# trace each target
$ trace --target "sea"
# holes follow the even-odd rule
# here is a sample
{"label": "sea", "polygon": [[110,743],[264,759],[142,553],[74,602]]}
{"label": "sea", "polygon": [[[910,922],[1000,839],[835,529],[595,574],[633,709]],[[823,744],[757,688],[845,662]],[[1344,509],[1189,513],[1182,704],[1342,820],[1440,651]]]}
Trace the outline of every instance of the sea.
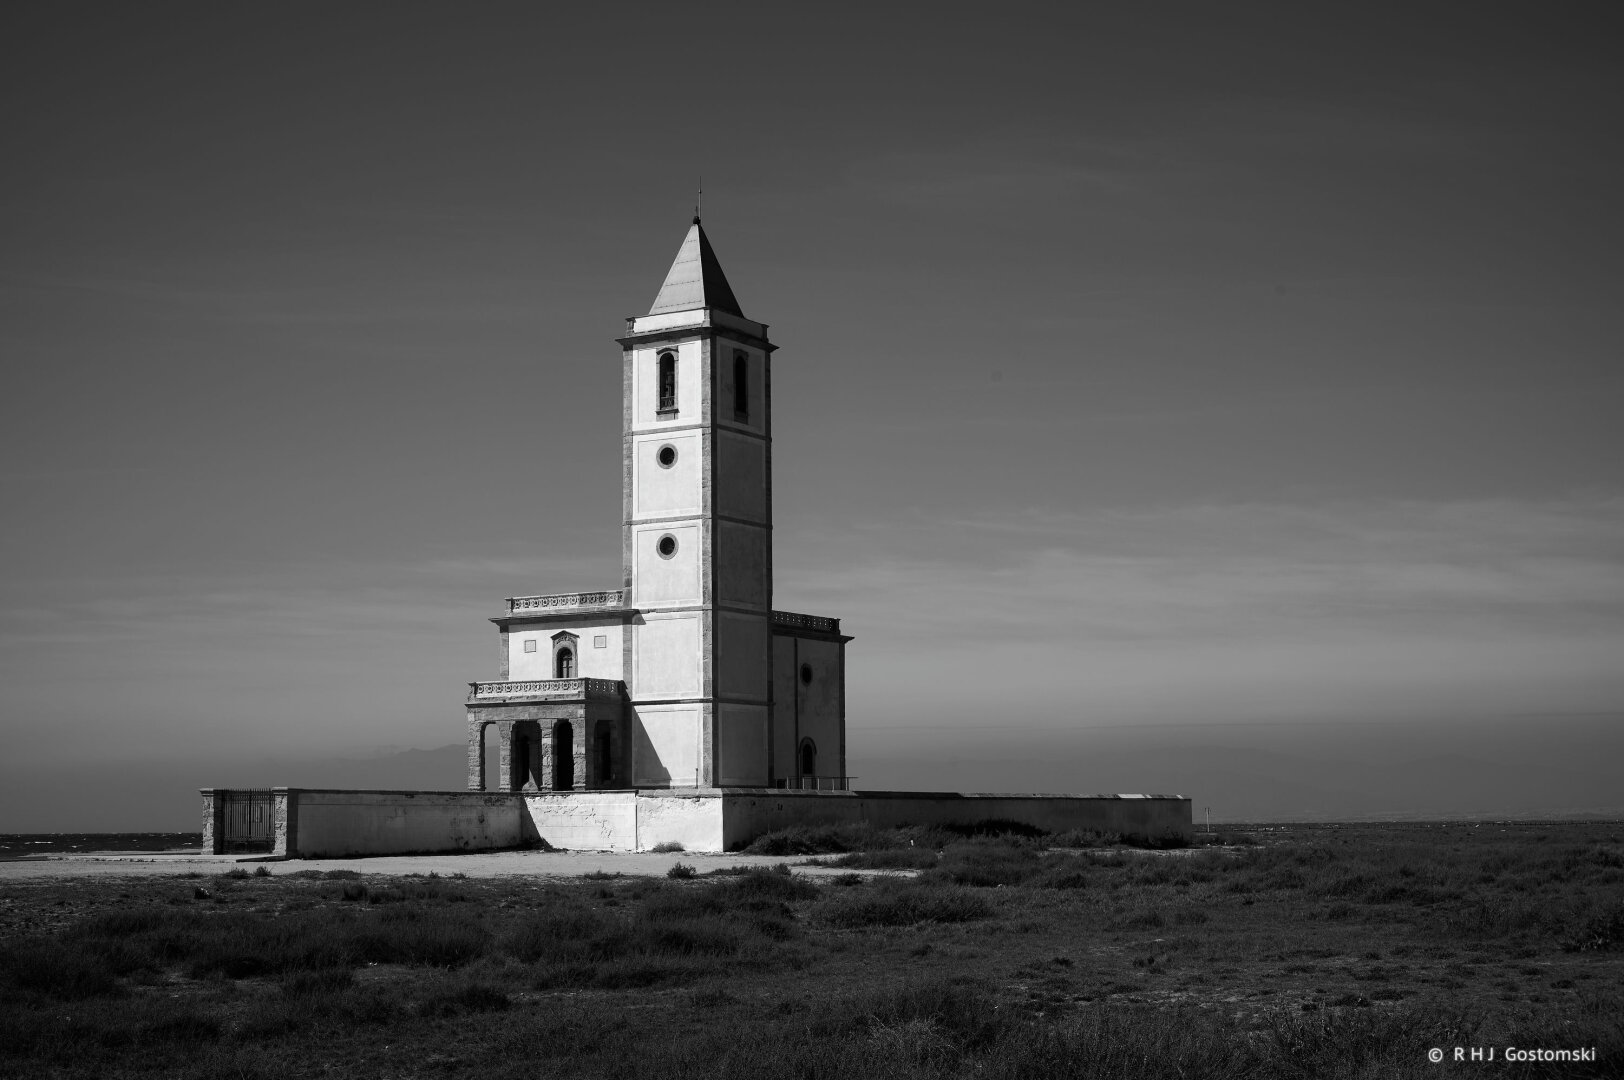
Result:
{"label": "sea", "polygon": [[0,861],[14,861],[55,853],[196,851],[201,849],[202,837],[201,832],[146,832],[142,833],[82,833],[0,834]]}

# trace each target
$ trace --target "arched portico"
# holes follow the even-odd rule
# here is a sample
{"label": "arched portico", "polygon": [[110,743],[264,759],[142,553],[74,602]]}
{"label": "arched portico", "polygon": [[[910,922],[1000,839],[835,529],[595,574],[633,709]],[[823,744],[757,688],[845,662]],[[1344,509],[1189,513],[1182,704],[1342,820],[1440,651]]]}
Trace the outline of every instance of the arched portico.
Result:
{"label": "arched portico", "polygon": [[[622,683],[614,680],[576,679],[474,684],[468,703],[468,788],[482,791],[486,781],[483,747],[486,728],[495,727],[499,750],[497,771],[500,791],[563,791],[625,786],[619,754],[626,743],[624,730],[627,720]],[[593,738],[607,738],[607,758],[601,742],[594,746]]]}

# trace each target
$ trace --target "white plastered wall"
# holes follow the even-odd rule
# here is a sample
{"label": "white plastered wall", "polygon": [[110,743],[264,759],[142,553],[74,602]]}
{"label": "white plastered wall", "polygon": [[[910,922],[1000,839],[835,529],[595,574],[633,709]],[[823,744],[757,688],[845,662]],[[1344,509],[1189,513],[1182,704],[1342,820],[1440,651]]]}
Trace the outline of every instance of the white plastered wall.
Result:
{"label": "white plastered wall", "polygon": [[576,850],[645,851],[661,843],[677,843],[686,851],[713,852],[723,849],[724,821],[724,800],[715,796],[652,795],[629,792],[585,793],[565,795],[535,794],[524,798],[534,835],[558,848]]}
{"label": "white plastered wall", "polygon": [[718,429],[716,436],[716,465],[713,477],[713,489],[717,514],[749,521],[767,522],[766,491],[766,449],[763,441]]}
{"label": "white plastered wall", "polygon": [[720,753],[719,783],[724,786],[743,786],[758,787],[767,785],[767,741],[768,707],[726,703],[718,705]]}
{"label": "white plastered wall", "polygon": [[723,850],[725,822],[724,800],[720,797],[668,795],[656,796],[640,795],[636,801],[639,850],[647,850],[661,843],[679,843],[685,850],[718,852]]}
{"label": "white plastered wall", "polygon": [[[540,624],[529,627],[515,627],[508,633],[509,663],[509,679],[517,681],[553,678],[553,636],[564,630],[578,636],[576,666],[577,677],[619,680],[624,678],[624,625],[618,621],[610,624]],[[526,640],[535,641],[535,652],[525,652],[523,645]]]}
{"label": "white plastered wall", "polygon": [[634,785],[641,787],[691,787],[697,785],[700,742],[700,708],[692,704],[632,706]]}
{"label": "white plastered wall", "polygon": [[813,677],[811,683],[802,683],[798,666],[795,674],[800,737],[814,740],[817,754],[816,774],[827,776],[840,774],[841,646],[837,643],[801,638],[798,643],[799,665],[811,666]]}
{"label": "white plastered wall", "polygon": [[716,614],[717,642],[715,665],[718,695],[726,697],[741,697],[764,701],[770,696],[768,669],[769,624],[766,616],[723,611]]}
{"label": "white plastered wall", "polygon": [[[760,433],[765,431],[765,365],[763,353],[758,349],[734,343],[719,337],[713,344],[717,374],[716,420],[719,426],[739,428]],[[742,351],[747,359],[746,393],[747,403],[747,418],[743,421],[736,420],[734,389],[734,354]]]}
{"label": "white plastered wall", "polygon": [[647,612],[632,627],[632,651],[633,677],[630,691],[634,699],[674,698],[696,696],[701,692],[701,622],[697,612],[665,613]]}
{"label": "white plastered wall", "polygon": [[[633,471],[633,513],[635,517],[694,515],[701,514],[702,444],[697,430],[667,434],[656,433],[634,438]],[[657,454],[666,445],[676,451],[676,460],[669,468],[659,465]]]}
{"label": "white plastered wall", "polygon": [[773,641],[774,659],[773,663],[774,709],[773,724],[773,776],[779,779],[795,776],[796,772],[795,757],[797,738],[794,710],[796,677],[795,652],[795,638],[774,634]]}
{"label": "white plastered wall", "polygon": [[716,523],[716,566],[718,602],[764,608],[768,601],[767,582],[767,559],[768,533],[764,528],[724,520]]}
{"label": "white plastered wall", "polygon": [[628,792],[596,792],[584,791],[565,794],[534,793],[525,795],[526,808],[532,822],[535,836],[555,848],[575,850],[636,850],[636,794]]}
{"label": "white plastered wall", "polygon": [[386,854],[414,851],[486,850],[517,846],[524,838],[521,808],[512,798],[481,793],[324,790],[290,790],[284,798],[297,799],[296,851],[284,853],[320,857]]}
{"label": "white plastered wall", "polygon": [[[700,562],[701,532],[696,524],[660,523],[635,527],[633,540],[634,560],[633,605],[639,607],[661,604],[698,604],[701,599]],[[656,544],[665,535],[674,536],[677,547],[669,559],[659,554]]]}
{"label": "white plastered wall", "polygon": [[[701,386],[701,344],[699,340],[633,349],[633,425],[638,428],[692,424],[700,418]],[[669,421],[657,418],[657,367],[659,354],[669,351],[677,356],[677,416]]]}

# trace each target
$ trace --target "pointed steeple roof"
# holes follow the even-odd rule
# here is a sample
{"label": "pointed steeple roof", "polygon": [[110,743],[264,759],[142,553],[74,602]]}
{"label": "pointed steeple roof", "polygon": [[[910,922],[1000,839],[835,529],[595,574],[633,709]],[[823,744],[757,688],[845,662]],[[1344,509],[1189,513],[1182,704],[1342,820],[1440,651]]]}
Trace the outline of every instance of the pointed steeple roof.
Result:
{"label": "pointed steeple roof", "polygon": [[710,308],[744,318],[739,305],[701,225],[700,218],[696,215],[650,311],[650,315],[697,308]]}

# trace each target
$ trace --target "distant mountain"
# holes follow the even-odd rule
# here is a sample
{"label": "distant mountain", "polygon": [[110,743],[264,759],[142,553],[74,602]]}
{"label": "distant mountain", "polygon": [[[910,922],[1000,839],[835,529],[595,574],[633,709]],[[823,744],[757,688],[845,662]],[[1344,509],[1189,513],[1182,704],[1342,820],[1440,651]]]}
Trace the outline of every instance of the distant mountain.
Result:
{"label": "distant mountain", "polygon": [[[1521,743],[1501,738],[1454,739],[1466,748],[1451,750],[1449,740],[1414,737],[1384,760],[1357,731],[1281,733],[1277,746],[1232,746],[1168,741],[1149,746],[1143,733],[1109,737],[1083,731],[1070,738],[1025,738],[1006,744],[956,745],[939,756],[866,753],[856,745],[849,763],[861,789],[1178,794],[1192,798],[1197,821],[1211,808],[1213,821],[1398,820],[1503,817],[1545,819],[1582,816],[1624,818],[1624,788],[1615,773],[1624,748],[1610,726],[1590,730],[1582,741],[1569,732],[1549,731]],[[195,830],[201,814],[197,788],[283,786],[417,790],[463,790],[467,749],[459,743],[428,749],[409,749],[371,755],[235,759],[87,766],[67,772],[0,770],[0,832]],[[921,746],[950,745],[922,740]]]}
{"label": "distant mountain", "polygon": [[0,767],[0,832],[115,831],[196,830],[202,814],[198,788],[283,786],[412,790],[463,790],[466,785],[466,747],[460,743],[426,750],[412,749],[373,756],[335,757],[247,757],[240,759],[88,765],[58,772],[44,767],[21,772]]}

